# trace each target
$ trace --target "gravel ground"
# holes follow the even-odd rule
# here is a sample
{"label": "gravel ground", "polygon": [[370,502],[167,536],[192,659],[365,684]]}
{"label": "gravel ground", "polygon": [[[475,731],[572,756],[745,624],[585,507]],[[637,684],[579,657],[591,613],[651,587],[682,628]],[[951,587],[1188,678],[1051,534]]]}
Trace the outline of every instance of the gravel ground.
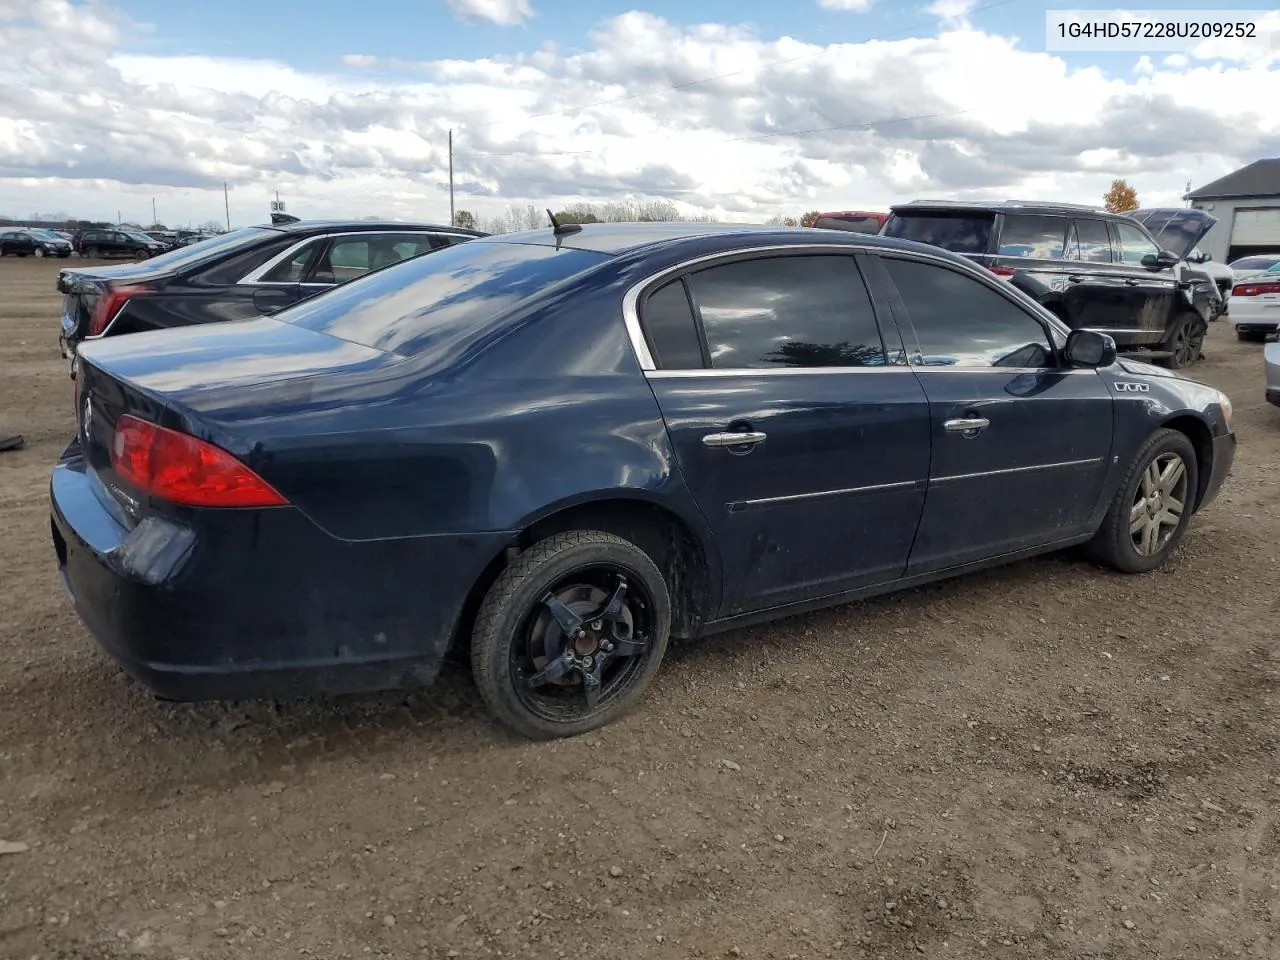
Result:
{"label": "gravel ground", "polygon": [[46,476],[72,429],[72,389],[56,347],[55,262],[0,260],[0,430],[27,434],[26,450],[0,455],[0,955],[7,958],[702,957],[1211,958],[1280,956],[1280,768],[1276,714],[1280,656],[1280,411],[1264,404],[1260,346],[1237,343],[1224,323],[1215,324],[1196,374],[1233,396],[1241,441],[1234,476],[1218,502],[1196,519],[1179,553],[1163,571],[1135,579],[1060,556],[674,648],[645,704],[612,728],[571,742],[532,744],[509,738],[487,719],[467,678],[456,671],[425,692],[281,704],[185,705],[156,702],[99,653],[67,606],[48,537]]}

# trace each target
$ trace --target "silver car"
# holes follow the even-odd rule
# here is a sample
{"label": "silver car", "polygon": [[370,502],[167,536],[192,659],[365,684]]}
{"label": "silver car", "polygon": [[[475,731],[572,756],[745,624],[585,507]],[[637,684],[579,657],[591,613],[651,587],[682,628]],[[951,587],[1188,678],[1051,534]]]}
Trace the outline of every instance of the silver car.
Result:
{"label": "silver car", "polygon": [[1280,406],[1280,341],[1267,343],[1264,349],[1265,378],[1266,386],[1266,398],[1268,402]]}

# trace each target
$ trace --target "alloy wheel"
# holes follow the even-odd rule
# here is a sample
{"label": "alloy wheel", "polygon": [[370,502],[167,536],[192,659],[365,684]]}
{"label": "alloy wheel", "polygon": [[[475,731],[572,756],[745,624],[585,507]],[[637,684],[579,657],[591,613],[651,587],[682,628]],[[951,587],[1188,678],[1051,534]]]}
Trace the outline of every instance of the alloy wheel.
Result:
{"label": "alloy wheel", "polygon": [[1185,462],[1179,454],[1170,451],[1153,459],[1145,469],[1131,505],[1130,520],[1130,534],[1135,551],[1142,557],[1155,557],[1165,548],[1183,520],[1188,499],[1188,475]]}
{"label": "alloy wheel", "polygon": [[545,593],[529,612],[510,649],[512,683],[524,707],[542,718],[562,723],[588,718],[622,696],[642,672],[650,649],[653,601],[637,576],[617,565],[594,565],[561,578]]}

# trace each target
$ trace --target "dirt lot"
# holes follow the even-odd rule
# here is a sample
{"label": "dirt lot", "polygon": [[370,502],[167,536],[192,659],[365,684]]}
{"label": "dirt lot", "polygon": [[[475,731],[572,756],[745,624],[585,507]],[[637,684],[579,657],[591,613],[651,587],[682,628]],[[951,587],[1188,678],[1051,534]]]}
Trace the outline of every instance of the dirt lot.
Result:
{"label": "dirt lot", "polygon": [[100,654],[70,611],[56,574],[47,521],[46,475],[72,430],[72,389],[56,347],[55,262],[5,260],[0,266],[0,432],[23,431],[29,447],[0,456],[0,773],[0,840],[28,848],[0,856],[0,955],[7,958],[672,957],[1270,957],[1280,956],[1280,722],[1280,411],[1264,405],[1260,346],[1240,344],[1217,323],[1197,374],[1232,394],[1241,441],[1235,474],[1220,501],[1198,519],[1171,567],[1143,578],[1117,576],[1057,557],[674,649],[645,705],[614,727],[578,741],[535,745],[511,739],[489,723],[465,674],[452,674],[425,693],[286,704],[178,705],[155,701]]}

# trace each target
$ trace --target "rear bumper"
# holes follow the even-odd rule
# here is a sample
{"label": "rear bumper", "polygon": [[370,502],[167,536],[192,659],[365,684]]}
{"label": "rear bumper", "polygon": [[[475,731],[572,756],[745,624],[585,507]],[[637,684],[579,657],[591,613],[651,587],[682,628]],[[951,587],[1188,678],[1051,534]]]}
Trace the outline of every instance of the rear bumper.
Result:
{"label": "rear bumper", "polygon": [[1273,300],[1264,300],[1254,297],[1234,297],[1229,320],[1236,330],[1242,332],[1274,332],[1280,324],[1280,302]]}
{"label": "rear bumper", "polygon": [[126,671],[161,697],[178,700],[285,698],[420,686],[432,682],[450,646],[470,590],[507,535],[425,537],[406,541],[349,542],[333,539],[292,508],[250,512],[218,511],[217,526],[207,530],[154,516],[133,527],[72,446],[51,478],[51,534],[61,576],[76,611],[96,640]]}

